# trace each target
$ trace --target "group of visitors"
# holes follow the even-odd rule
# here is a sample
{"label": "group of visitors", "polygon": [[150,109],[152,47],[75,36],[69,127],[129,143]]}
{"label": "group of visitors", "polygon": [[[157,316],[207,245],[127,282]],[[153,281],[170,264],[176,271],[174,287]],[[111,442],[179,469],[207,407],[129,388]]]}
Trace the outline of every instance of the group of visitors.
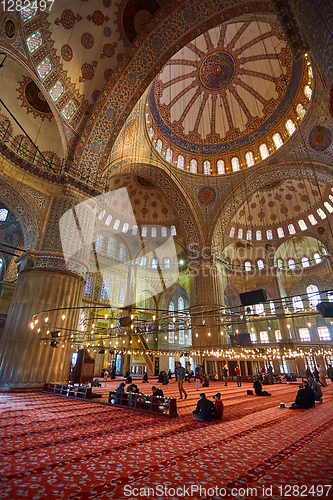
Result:
{"label": "group of visitors", "polygon": [[221,393],[218,393],[213,396],[214,403],[206,398],[205,393],[201,393],[199,401],[198,401],[196,409],[192,413],[195,418],[200,421],[206,422],[210,422],[214,419],[222,419],[223,415],[223,411],[224,407],[221,398]]}

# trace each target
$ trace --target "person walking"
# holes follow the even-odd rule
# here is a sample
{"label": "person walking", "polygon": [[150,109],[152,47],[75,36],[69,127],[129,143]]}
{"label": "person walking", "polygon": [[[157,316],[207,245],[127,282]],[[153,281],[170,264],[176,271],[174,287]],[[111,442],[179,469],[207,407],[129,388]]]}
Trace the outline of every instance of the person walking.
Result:
{"label": "person walking", "polygon": [[225,382],[225,386],[227,386],[228,376],[228,368],[227,364],[225,364],[222,371],[223,371],[223,375]]}
{"label": "person walking", "polygon": [[270,364],[268,367],[268,373],[270,381],[271,385],[272,384],[273,386],[274,382],[273,368]]}
{"label": "person walking", "polygon": [[183,399],[183,395],[182,397],[183,393],[186,400],[187,398],[187,394],[183,386],[183,385],[185,378],[185,369],[181,364],[179,361],[177,365],[178,377],[178,390],[179,388],[180,398],[178,399]]}
{"label": "person walking", "polygon": [[306,377],[307,379],[312,378],[313,378],[313,374],[312,373],[309,364],[306,369]]}
{"label": "person walking", "polygon": [[238,365],[236,365],[235,370],[236,375],[237,387],[241,387],[241,373],[240,369]]}
{"label": "person walking", "polygon": [[330,379],[333,384],[333,369],[331,364],[328,364],[327,373],[328,378]]}

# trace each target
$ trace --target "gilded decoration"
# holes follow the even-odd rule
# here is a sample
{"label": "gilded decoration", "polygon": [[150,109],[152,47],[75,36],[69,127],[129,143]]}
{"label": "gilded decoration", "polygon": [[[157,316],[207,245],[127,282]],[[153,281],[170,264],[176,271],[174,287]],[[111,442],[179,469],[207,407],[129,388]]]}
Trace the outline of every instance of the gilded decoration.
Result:
{"label": "gilded decoration", "polygon": [[316,126],[311,132],[309,136],[309,143],[312,149],[316,151],[323,151],[325,150],[331,145],[332,137],[331,133],[329,129],[323,126]]}
{"label": "gilded decoration", "polygon": [[73,260],[68,260],[67,265],[65,260],[62,256],[48,255],[43,255],[39,254],[36,259],[35,268],[40,269],[55,271],[63,272],[67,274],[71,274],[79,277],[84,279],[87,271],[87,267],[83,264],[77,261]]}
{"label": "gilded decoration", "polygon": [[199,71],[199,78],[202,84],[208,89],[214,91],[218,90],[226,86],[231,80],[235,71],[235,64],[231,55],[225,52],[218,51],[206,57],[206,58],[201,65]]}

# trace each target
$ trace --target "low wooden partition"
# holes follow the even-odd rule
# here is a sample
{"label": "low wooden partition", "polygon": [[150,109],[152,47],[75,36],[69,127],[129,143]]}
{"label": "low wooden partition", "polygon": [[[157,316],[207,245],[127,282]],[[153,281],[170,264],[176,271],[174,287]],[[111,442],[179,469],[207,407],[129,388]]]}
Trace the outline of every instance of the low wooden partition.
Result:
{"label": "low wooden partition", "polygon": [[110,391],[108,399],[108,404],[114,406],[151,414],[169,417],[178,417],[176,399],[172,398],[139,394],[130,392],[118,393],[115,391]]}
{"label": "low wooden partition", "polygon": [[92,399],[92,392],[91,388],[79,387],[70,386],[66,385],[65,386],[61,385],[44,383],[43,392],[50,393],[62,396],[75,398],[78,399]]}

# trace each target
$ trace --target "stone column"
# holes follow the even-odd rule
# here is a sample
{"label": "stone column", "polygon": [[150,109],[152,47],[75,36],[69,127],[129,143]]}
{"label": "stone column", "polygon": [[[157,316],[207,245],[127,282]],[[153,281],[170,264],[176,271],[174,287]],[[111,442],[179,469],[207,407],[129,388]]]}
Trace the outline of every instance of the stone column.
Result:
{"label": "stone column", "polygon": [[[80,305],[84,287],[84,279],[86,268],[80,260],[74,259],[66,264],[64,257],[56,253],[28,251],[18,259],[19,269],[19,276],[10,307],[4,331],[0,341],[0,387],[4,388],[17,387],[31,387],[40,386],[47,382],[64,384],[68,383],[71,356],[75,345],[71,336],[77,327],[79,309],[59,311],[59,308],[76,307]],[[51,347],[51,331],[60,331],[60,337],[52,340],[60,341],[57,348]],[[38,322],[31,327],[32,318],[34,314],[53,309],[58,309],[36,316]]]}

